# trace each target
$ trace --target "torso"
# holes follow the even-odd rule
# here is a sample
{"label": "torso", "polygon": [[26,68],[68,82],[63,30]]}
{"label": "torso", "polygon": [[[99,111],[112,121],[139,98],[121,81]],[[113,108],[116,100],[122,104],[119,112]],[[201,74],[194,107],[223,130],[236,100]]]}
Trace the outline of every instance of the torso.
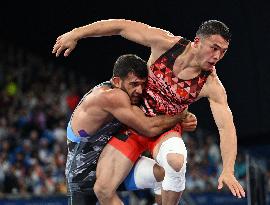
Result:
{"label": "torso", "polygon": [[[102,92],[107,91],[111,89],[110,84],[106,82],[106,83],[95,87],[93,90],[88,92],[81,101],[75,110],[71,118],[71,126],[74,134],[80,136],[80,142],[74,142],[68,141],[68,153],[65,173],[68,181],[68,192],[77,193],[75,192],[91,193],[96,177],[96,167],[98,159],[103,149],[110,139],[112,135],[116,134],[123,126],[118,120],[114,118],[108,113],[102,110],[98,104],[97,96],[102,94]],[[82,136],[81,131],[83,130],[86,135]],[[88,94],[92,93],[92,95]]]}
{"label": "torso", "polygon": [[[192,103],[196,101],[200,97],[200,93],[212,71],[203,71],[187,67],[190,57],[186,55],[191,43],[187,40],[177,38],[179,39],[175,39],[174,44],[169,48],[163,48],[167,50],[163,53],[158,49],[152,49],[155,51],[152,52],[148,62],[149,74],[147,85],[144,94],[144,102],[141,107],[147,116],[154,116],[160,114],[174,115],[180,113],[188,107]],[[148,138],[147,142],[148,144],[148,148],[155,157],[162,142],[168,138],[177,136],[181,138],[182,130],[180,124],[178,124],[168,132],[156,138]]]}
{"label": "torso", "polygon": [[181,67],[183,61],[182,60],[185,54],[186,46],[191,44],[190,42],[182,38],[171,48],[163,54],[150,66],[148,82],[144,94],[144,104],[143,108],[144,112],[148,115],[153,116],[157,114],[165,114],[174,115],[181,112],[189,106],[192,103],[197,100],[198,96],[208,77],[211,71],[202,71],[198,72],[191,69],[182,70]]}
{"label": "torso", "polygon": [[79,130],[85,130],[89,135],[93,134],[101,127],[112,120],[113,116],[109,113],[103,110],[101,106],[102,95],[103,95],[108,91],[112,90],[112,88],[108,86],[110,84],[104,84],[106,85],[101,85],[97,86],[87,93],[84,96],[78,105],[73,113],[71,122],[73,131],[77,134]]}

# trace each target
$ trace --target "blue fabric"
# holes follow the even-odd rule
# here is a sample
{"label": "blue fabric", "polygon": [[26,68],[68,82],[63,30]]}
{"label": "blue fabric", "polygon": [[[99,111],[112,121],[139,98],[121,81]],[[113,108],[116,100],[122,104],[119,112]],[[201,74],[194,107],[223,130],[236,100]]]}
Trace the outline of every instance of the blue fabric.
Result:
{"label": "blue fabric", "polygon": [[80,141],[80,138],[74,134],[74,133],[71,127],[71,123],[69,121],[67,128],[67,138],[71,141],[77,143],[81,142]]}
{"label": "blue fabric", "polygon": [[133,167],[129,174],[124,181],[124,183],[126,190],[132,191],[133,190],[139,190],[139,189],[136,185],[134,177],[134,167]]}

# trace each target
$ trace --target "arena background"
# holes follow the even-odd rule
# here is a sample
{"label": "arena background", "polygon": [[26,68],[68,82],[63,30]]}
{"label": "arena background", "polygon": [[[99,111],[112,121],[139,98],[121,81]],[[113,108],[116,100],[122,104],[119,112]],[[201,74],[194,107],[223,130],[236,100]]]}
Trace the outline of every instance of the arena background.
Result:
{"label": "arena background", "polygon": [[[34,2],[22,1],[10,1],[1,3],[0,12],[0,43],[8,43],[24,49],[28,52],[32,52],[57,65],[65,67],[65,71],[76,70],[81,75],[87,77],[91,83],[98,83],[110,78],[113,63],[118,56],[125,53],[134,53],[146,59],[150,53],[149,49],[131,42],[119,37],[90,38],[81,40],[73,53],[67,58],[62,57],[56,58],[50,53],[57,36],[69,30],[101,19],[118,18],[124,18],[143,22],[153,26],[165,29],[176,35],[180,35],[192,40],[198,27],[203,20],[214,19],[221,20],[229,26],[232,33],[232,39],[230,47],[224,59],[216,66],[218,75],[227,91],[229,104],[233,113],[238,135],[238,143],[240,147],[256,150],[256,153],[262,151],[269,156],[268,148],[270,133],[270,63],[269,59],[270,37],[270,11],[269,1],[254,0],[202,1],[180,1],[174,0],[162,1],[158,0],[138,1],[64,1],[38,1]],[[199,126],[211,132],[217,132],[207,100],[199,100],[204,102],[196,103],[189,108],[198,116]]]}

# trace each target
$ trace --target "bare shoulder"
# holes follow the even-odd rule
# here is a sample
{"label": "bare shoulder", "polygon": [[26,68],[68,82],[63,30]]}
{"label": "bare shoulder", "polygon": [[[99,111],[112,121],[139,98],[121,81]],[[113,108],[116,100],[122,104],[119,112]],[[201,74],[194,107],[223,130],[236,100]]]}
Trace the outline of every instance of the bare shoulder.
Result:
{"label": "bare shoulder", "polygon": [[182,37],[178,36],[175,36],[168,31],[162,30],[161,33],[160,37],[159,35],[160,40],[155,42],[159,42],[152,47],[152,51],[159,50],[162,52],[164,52],[166,51],[175,45]]}
{"label": "bare shoulder", "polygon": [[206,97],[211,98],[216,96],[225,95],[226,95],[226,92],[224,87],[217,74],[215,68],[212,73],[209,75],[205,84],[202,89],[201,93],[200,94],[201,97]]}
{"label": "bare shoulder", "polygon": [[216,69],[213,69],[213,70],[207,79],[206,84],[207,85],[212,85],[214,82],[214,84],[219,82],[219,80],[218,76],[216,72]]}
{"label": "bare shoulder", "polygon": [[163,54],[168,50],[174,46],[182,37],[178,36],[175,36],[169,33],[164,31],[162,35],[160,36],[161,40],[156,42],[158,42],[158,43],[152,46],[151,51],[151,55],[148,63],[150,63],[150,66],[156,60]]}
{"label": "bare shoulder", "polygon": [[125,92],[120,89],[116,88],[112,88],[114,89],[108,89],[102,90],[99,94],[99,103],[105,107],[110,106],[110,107],[119,106],[126,103],[130,103],[130,101],[129,96]]}
{"label": "bare shoulder", "polygon": [[212,73],[209,76],[206,83],[211,89],[211,87],[213,88],[224,89],[224,87],[217,74],[215,68]]}

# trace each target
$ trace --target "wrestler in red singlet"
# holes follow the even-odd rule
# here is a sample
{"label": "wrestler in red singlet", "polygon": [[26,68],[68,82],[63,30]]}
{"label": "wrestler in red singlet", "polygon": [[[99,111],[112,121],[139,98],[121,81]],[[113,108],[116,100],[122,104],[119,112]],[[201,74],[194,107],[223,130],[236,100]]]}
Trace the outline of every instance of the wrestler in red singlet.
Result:
{"label": "wrestler in red singlet", "polygon": [[[160,114],[165,114],[174,115],[183,111],[192,103],[196,100],[211,71],[203,71],[195,78],[188,80],[182,80],[175,76],[173,72],[173,66],[177,57],[182,54],[186,47],[191,42],[183,38],[181,38],[174,46],[159,57],[150,67],[148,81],[144,93],[144,102],[141,107],[147,116],[154,116]],[[109,143],[128,157],[131,161],[135,162],[143,151],[147,149],[152,153],[155,146],[164,135],[154,138],[150,138],[142,136],[129,129],[122,131],[119,135],[112,138]],[[177,125],[172,130],[182,133],[181,126]]]}

